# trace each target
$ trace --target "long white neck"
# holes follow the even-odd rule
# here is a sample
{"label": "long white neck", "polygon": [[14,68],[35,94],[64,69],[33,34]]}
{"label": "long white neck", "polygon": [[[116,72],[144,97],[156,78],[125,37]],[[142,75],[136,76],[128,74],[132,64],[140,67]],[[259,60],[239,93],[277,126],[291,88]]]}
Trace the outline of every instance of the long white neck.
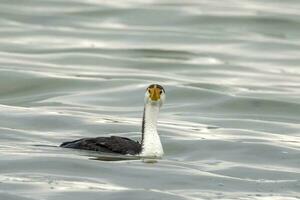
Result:
{"label": "long white neck", "polygon": [[159,135],[158,136],[157,129],[157,119],[160,107],[156,104],[147,103],[145,106],[144,111],[143,123],[142,134],[142,150],[140,154],[143,157],[162,157],[164,153],[163,150]]}

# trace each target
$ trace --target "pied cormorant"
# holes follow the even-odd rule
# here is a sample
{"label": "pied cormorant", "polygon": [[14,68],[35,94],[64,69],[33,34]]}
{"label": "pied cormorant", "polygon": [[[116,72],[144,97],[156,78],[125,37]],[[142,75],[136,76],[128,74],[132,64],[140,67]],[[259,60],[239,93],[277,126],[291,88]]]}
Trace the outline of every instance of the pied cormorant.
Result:
{"label": "pied cormorant", "polygon": [[156,84],[151,84],[147,89],[145,94],[144,103],[144,107],[142,127],[142,137],[141,142],[135,141],[128,138],[116,136],[104,137],[89,138],[85,138],[73,141],[61,143],[60,147],[69,148],[88,150],[111,153],[114,153],[127,155],[127,154],[140,156],[143,157],[154,157],[159,158],[163,156],[163,148],[157,130],[157,118],[161,107],[165,100],[165,92],[164,88],[160,85]]}

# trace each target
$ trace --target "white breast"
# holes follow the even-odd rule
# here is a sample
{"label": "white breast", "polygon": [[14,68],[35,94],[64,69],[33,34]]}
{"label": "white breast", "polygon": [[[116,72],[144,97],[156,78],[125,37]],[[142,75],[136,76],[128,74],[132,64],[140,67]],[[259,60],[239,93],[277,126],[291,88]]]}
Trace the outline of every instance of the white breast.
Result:
{"label": "white breast", "polygon": [[160,138],[157,131],[157,125],[156,125],[158,113],[159,113],[159,105],[146,104],[145,108],[144,119],[145,124],[144,125],[144,129],[142,145],[142,151],[139,156],[146,157],[162,157],[164,153]]}
{"label": "white breast", "polygon": [[163,156],[164,152],[163,153],[163,148],[158,134],[156,133],[157,134],[153,133],[155,134],[148,134],[144,136],[144,141],[142,145],[142,151],[140,155],[143,157],[157,157],[159,158]]}

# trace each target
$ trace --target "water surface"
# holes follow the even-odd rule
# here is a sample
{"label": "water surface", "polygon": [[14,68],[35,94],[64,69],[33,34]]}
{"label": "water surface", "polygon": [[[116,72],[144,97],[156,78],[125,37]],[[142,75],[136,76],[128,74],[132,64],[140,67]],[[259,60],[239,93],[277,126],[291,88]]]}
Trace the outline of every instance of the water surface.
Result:
{"label": "water surface", "polygon": [[[246,199],[300,199],[300,34],[300,3],[294,0],[278,1],[251,0],[239,1],[227,1],[189,0],[184,1],[132,0],[103,1],[99,0],[71,0],[67,1],[49,0],[2,0],[0,6],[0,199],[14,200],[139,199]],[[152,83],[162,84],[166,88],[167,100],[161,112],[158,125],[165,152],[164,158],[156,163],[148,163],[138,160],[103,161],[103,156],[91,152],[63,149],[55,147],[64,141],[85,137],[118,135],[139,140],[145,88]]]}

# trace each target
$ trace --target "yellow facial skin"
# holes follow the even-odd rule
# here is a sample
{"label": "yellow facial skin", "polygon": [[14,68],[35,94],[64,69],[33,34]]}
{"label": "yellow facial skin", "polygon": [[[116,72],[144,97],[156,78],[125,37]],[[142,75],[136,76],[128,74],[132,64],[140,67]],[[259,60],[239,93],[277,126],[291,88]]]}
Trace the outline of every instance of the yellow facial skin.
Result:
{"label": "yellow facial skin", "polygon": [[148,91],[150,95],[150,99],[153,101],[157,101],[160,100],[161,93],[162,93],[161,89],[157,88],[148,88]]}

